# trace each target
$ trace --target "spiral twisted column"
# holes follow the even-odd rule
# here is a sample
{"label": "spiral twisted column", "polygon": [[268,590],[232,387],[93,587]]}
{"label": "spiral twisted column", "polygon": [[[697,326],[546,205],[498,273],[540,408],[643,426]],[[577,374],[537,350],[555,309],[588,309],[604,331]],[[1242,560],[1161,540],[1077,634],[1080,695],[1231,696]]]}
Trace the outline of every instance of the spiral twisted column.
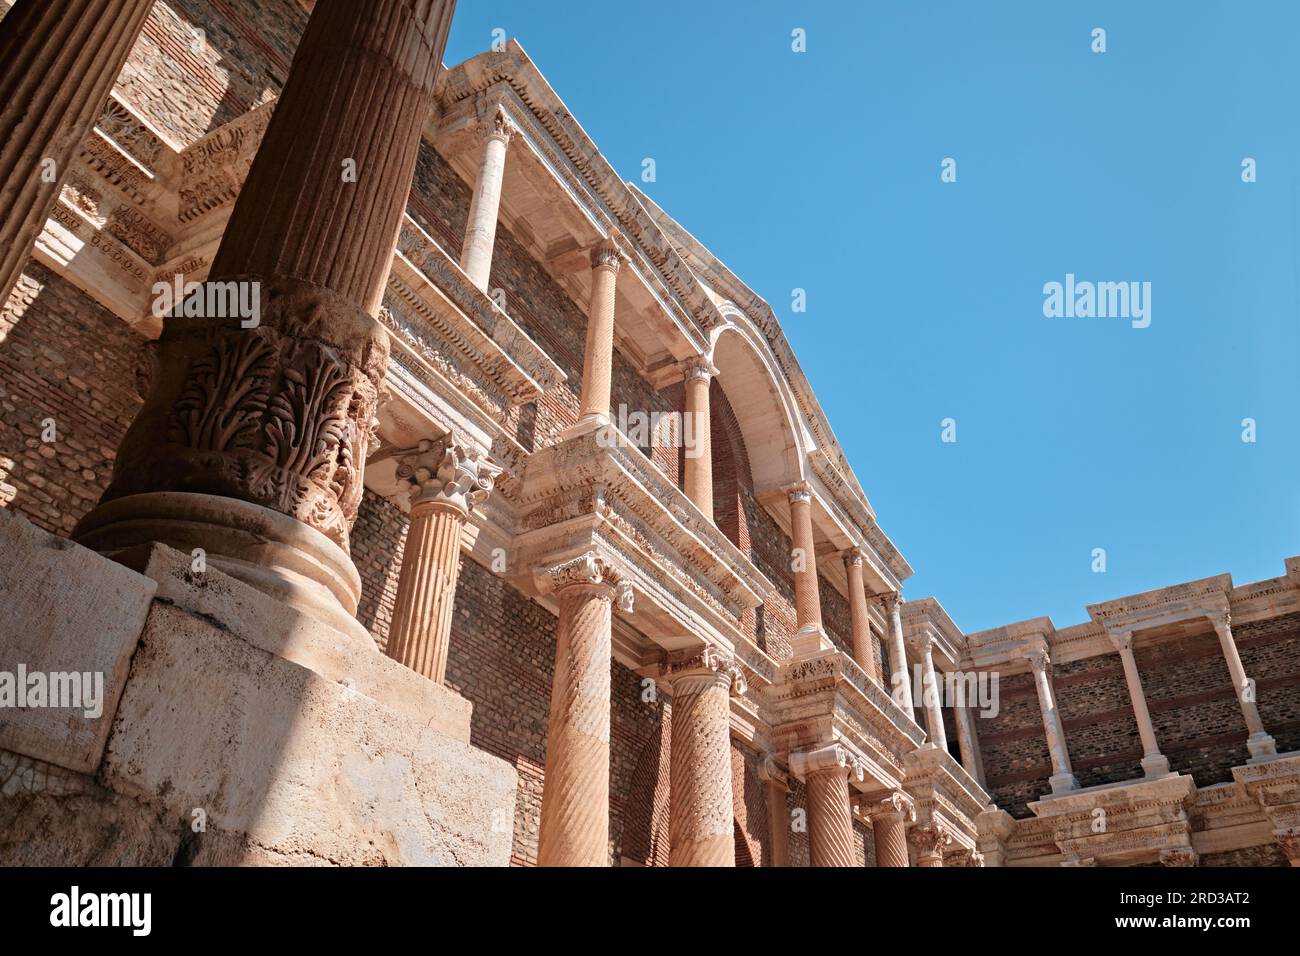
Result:
{"label": "spiral twisted column", "polygon": [[616,599],[625,610],[631,611],[631,590],[605,560],[590,552],[542,572],[543,586],[555,594],[559,607],[556,653],[550,710],[538,853],[540,866],[605,866],[609,865],[610,678],[612,654],[612,606]]}
{"label": "spiral twisted column", "polygon": [[80,145],[90,133],[152,7],[154,0],[19,0],[0,22],[0,191],[0,305],[7,299],[30,255]]}
{"label": "spiral twisted column", "polygon": [[709,647],[669,658],[661,669],[661,680],[672,688],[672,725],[670,759],[670,866],[735,866],[734,817],[730,745],[730,695],[745,691],[745,679],[731,658]]}
{"label": "spiral twisted column", "polygon": [[859,867],[863,862],[856,857],[849,778],[864,779],[862,763],[842,745],[833,744],[810,752],[790,754],[790,771],[805,780],[808,805],[808,824],[810,847],[810,864],[814,867]]}
{"label": "spiral twisted column", "polygon": [[907,826],[916,820],[913,802],[901,792],[896,792],[867,809],[872,825],[877,867],[910,867],[907,845]]}

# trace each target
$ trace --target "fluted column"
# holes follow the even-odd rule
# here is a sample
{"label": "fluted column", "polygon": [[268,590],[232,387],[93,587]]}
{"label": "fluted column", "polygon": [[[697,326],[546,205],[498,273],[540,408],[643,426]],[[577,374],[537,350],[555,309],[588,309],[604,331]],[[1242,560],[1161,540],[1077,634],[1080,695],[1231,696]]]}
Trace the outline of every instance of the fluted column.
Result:
{"label": "fluted column", "polygon": [[154,0],[19,0],[0,22],[0,305],[6,301],[30,255],[80,146],[90,133],[152,7]]}
{"label": "fluted column", "polygon": [[241,307],[204,308],[201,316],[174,314],[164,320],[154,381],[142,409],[121,443],[110,485],[100,505],[73,532],[83,544],[110,553],[157,540],[184,552],[204,548],[208,563],[367,643],[370,635],[354,620],[361,580],[347,553],[388,360],[388,336],[375,317],[380,307],[450,24],[455,0],[322,0],[314,8],[266,132],[228,221],[206,288],[234,290]]}
{"label": "fluted column", "polygon": [[1053,792],[1058,793],[1076,789],[1078,784],[1072,772],[1063,727],[1055,701],[1049,675],[1050,659],[1045,649],[1031,649],[1023,654],[1031,666],[1053,769],[1050,784]]}
{"label": "fluted column", "polygon": [[942,689],[937,679],[933,661],[933,653],[934,639],[928,635],[918,638],[915,643],[922,666],[922,701],[925,712],[929,741],[942,750],[947,751],[947,740],[942,713]]}
{"label": "fluted column", "polygon": [[731,771],[730,734],[730,695],[744,692],[744,678],[732,660],[708,646],[695,652],[671,657],[662,668],[661,679],[672,688],[672,715],[670,762],[670,865],[676,867],[699,866],[729,867],[735,865],[734,813]]}
{"label": "fluted column", "polygon": [[462,447],[448,438],[421,441],[417,447],[398,452],[397,477],[410,485],[411,506],[397,593],[386,652],[391,657],[433,681],[444,682],[452,616],[460,564],[460,536],[469,513],[487,498],[501,469],[486,460],[478,449]]}
{"label": "fluted column", "polygon": [[806,482],[800,482],[787,489],[790,505],[793,570],[797,634],[790,640],[794,655],[810,654],[833,646],[825,634],[821,611],[815,542],[812,521],[812,493]]}
{"label": "fluted column", "polygon": [[810,851],[810,864],[814,867],[845,867],[860,866],[862,861],[856,858],[849,782],[850,776],[863,779],[863,767],[842,745],[830,745],[812,752],[791,754],[790,770],[804,780],[806,786]]}
{"label": "fluted column", "polygon": [[460,261],[462,269],[478,289],[487,291],[493,257],[508,144],[516,129],[503,108],[498,105],[490,118],[483,123],[484,146],[474,192],[472,197]]}
{"label": "fluted column", "polygon": [[913,826],[909,832],[909,838],[916,852],[916,867],[940,868],[944,866],[944,854],[954,841],[951,833],[941,824],[933,822],[922,826]]}
{"label": "fluted column", "polygon": [[625,258],[612,235],[596,246],[591,255],[593,274],[585,343],[578,426],[608,423],[610,415],[617,275]]}
{"label": "fluted column", "polygon": [[610,681],[612,654],[612,604],[616,598],[630,611],[630,592],[607,562],[590,552],[545,571],[539,584],[553,592],[559,606],[555,663],[549,718],[538,854],[540,866],[605,866],[609,865]]}
{"label": "fluted column", "polygon": [[1267,758],[1277,754],[1274,738],[1267,733],[1262,723],[1255,698],[1255,684],[1246,676],[1231,630],[1229,613],[1225,612],[1212,618],[1212,622],[1220,641],[1221,647],[1229,668],[1238,700],[1249,732],[1247,747],[1252,759]]}
{"label": "fluted column", "polygon": [[907,826],[915,821],[915,810],[912,801],[900,792],[896,792],[868,809],[868,815],[872,825],[877,867],[910,867],[907,845]]}
{"label": "fluted column", "polygon": [[687,363],[685,367],[685,413],[687,420],[683,429],[689,429],[692,440],[684,449],[684,489],[687,496],[707,518],[713,520],[713,484],[711,438],[710,384],[717,371],[706,360],[698,359]]}
{"label": "fluted column", "polygon": [[868,604],[864,581],[865,557],[856,547],[845,555],[845,562],[848,584],[853,650],[853,658],[872,680],[879,682],[880,678],[876,663],[872,645]]}
{"label": "fluted column", "polygon": [[1151,778],[1163,776],[1169,773],[1169,761],[1160,751],[1132,648],[1132,632],[1119,632],[1109,634],[1110,639],[1119,654],[1144,753],[1141,763],[1145,776]]}
{"label": "fluted column", "polygon": [[901,619],[901,595],[896,590],[879,595],[888,616],[890,631],[891,695],[910,718],[914,710],[911,680]]}

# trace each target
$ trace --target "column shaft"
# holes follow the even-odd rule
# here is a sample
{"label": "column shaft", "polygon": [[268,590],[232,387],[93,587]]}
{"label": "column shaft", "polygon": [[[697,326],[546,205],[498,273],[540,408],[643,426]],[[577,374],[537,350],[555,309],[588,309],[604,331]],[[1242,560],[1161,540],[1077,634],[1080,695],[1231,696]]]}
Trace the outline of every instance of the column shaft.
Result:
{"label": "column shaft", "polygon": [[607,866],[609,862],[609,770],[612,589],[602,583],[576,583],[558,589],[559,615],[555,666],[550,709],[538,856],[540,866]]}
{"label": "column shaft", "polygon": [[710,390],[711,377],[709,367],[697,364],[688,366],[685,381],[685,413],[688,420],[683,429],[689,429],[693,440],[686,447],[684,453],[684,489],[687,496],[708,519],[713,520],[713,483],[711,445]]}
{"label": "column shaft", "polygon": [[768,811],[769,832],[771,859],[767,865],[774,867],[788,867],[790,863],[789,838],[790,828],[790,819],[786,800],[787,788],[775,779],[768,779],[765,784],[765,794]]}
{"label": "column shaft", "polygon": [[1054,792],[1076,789],[1078,785],[1073,776],[1062,725],[1047,670],[1050,662],[1046,653],[1042,651],[1031,651],[1026,655],[1032,670],[1053,769],[1051,784]]}
{"label": "column shaft", "polygon": [[730,756],[730,676],[723,672],[677,677],[672,680],[672,717],[670,767],[670,866],[735,866],[734,816]]}
{"label": "column shaft", "polygon": [[797,633],[791,640],[793,654],[797,655],[813,653],[831,647],[824,630],[821,612],[817,564],[812,518],[811,492],[800,484],[789,491],[791,519],[792,555]]}
{"label": "column shaft", "polygon": [[851,805],[847,768],[837,767],[831,769],[812,771],[806,775],[806,784],[811,867],[856,867],[862,862],[855,858]]}
{"label": "column shaft", "polygon": [[1236,693],[1249,734],[1247,745],[1253,759],[1276,755],[1275,741],[1266,731],[1262,723],[1255,698],[1253,682],[1247,677],[1232,634],[1229,619],[1225,616],[1213,622],[1228,666]]}
{"label": "column shaft", "polygon": [[461,268],[479,290],[487,290],[490,278],[508,144],[514,130],[503,109],[498,108],[492,121],[485,125],[485,141],[475,188],[471,202],[461,256]]}
{"label": "column shaft", "polygon": [[876,664],[871,637],[870,622],[864,579],[864,557],[855,550],[845,558],[848,579],[853,649],[853,658],[871,679],[879,682],[880,678]]}
{"label": "column shaft", "polygon": [[1121,660],[1127,687],[1144,753],[1141,764],[1147,777],[1161,776],[1169,772],[1168,760],[1161,754],[1148,708],[1140,675],[1132,649],[1132,634],[1112,635],[1112,642],[1116,647]]}
{"label": "column shaft", "polygon": [[616,282],[622,259],[621,254],[612,240],[607,240],[596,247],[592,254],[593,273],[586,334],[579,414],[580,421],[607,421],[611,408],[611,391],[615,320]]}
{"label": "column shaft", "polygon": [[907,847],[906,827],[904,813],[891,811],[877,813],[872,818],[873,834],[877,867],[909,867],[910,863]]}
{"label": "column shaft", "polygon": [[886,595],[884,599],[890,622],[890,650],[892,670],[892,697],[911,718],[913,714],[914,706],[911,682],[902,625],[900,608],[901,598],[896,591]]}
{"label": "column shaft", "polygon": [[442,683],[445,677],[451,623],[460,564],[460,541],[466,517],[463,511],[453,505],[440,503],[413,507],[406,537],[396,599],[386,652],[389,656],[433,681]]}
{"label": "column shaft", "polygon": [[962,765],[972,777],[982,786],[984,785],[982,768],[978,748],[978,743],[970,708],[964,701],[956,701],[953,705]]}
{"label": "column shaft", "polygon": [[0,22],[0,163],[0,304],[4,303],[28,259],[79,148],[90,133],[152,7],[154,0],[19,0]]}
{"label": "column shaft", "polygon": [[942,688],[938,682],[933,662],[933,642],[927,638],[922,641],[920,646],[923,672],[923,700],[930,740],[941,750],[947,751],[947,740],[941,708]]}

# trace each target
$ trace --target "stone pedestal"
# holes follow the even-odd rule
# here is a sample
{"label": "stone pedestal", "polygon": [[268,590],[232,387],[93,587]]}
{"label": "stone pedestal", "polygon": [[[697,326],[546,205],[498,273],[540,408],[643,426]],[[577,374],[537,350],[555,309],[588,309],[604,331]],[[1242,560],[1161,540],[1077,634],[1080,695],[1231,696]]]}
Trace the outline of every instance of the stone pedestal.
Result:
{"label": "stone pedestal", "polygon": [[622,591],[619,575],[602,559],[589,553],[545,571],[545,585],[554,593],[559,605],[556,657],[550,708],[538,855],[540,866],[609,866],[609,794],[610,678],[612,654],[612,605],[617,596],[626,601],[631,597]]}
{"label": "stone pedestal", "polygon": [[90,133],[152,7],[154,0],[19,0],[0,21],[0,185],[0,305],[6,301],[26,263],[79,148]]}
{"label": "stone pedestal", "polygon": [[730,694],[743,692],[744,680],[735,664],[709,647],[671,660],[663,667],[662,679],[672,687],[672,713],[670,787],[670,866],[735,866],[735,845],[730,743]]}
{"label": "stone pedestal", "polygon": [[286,83],[215,255],[200,316],[169,315],[158,344],[158,369],[142,409],[123,440],[104,502],[81,522],[73,536],[95,548],[114,553],[150,540],[205,552],[207,562],[365,641],[365,629],[345,622],[355,611],[358,580],[347,554],[349,532],[363,492],[362,478],[388,358],[387,334],[375,320],[383,294],[454,5],[453,0],[376,0],[365,4],[329,3],[316,7],[299,45]]}
{"label": "stone pedestal", "polygon": [[469,216],[461,256],[461,268],[478,289],[488,291],[508,145],[515,129],[504,110],[498,106],[490,120],[484,123],[484,143],[483,154],[469,212]]}

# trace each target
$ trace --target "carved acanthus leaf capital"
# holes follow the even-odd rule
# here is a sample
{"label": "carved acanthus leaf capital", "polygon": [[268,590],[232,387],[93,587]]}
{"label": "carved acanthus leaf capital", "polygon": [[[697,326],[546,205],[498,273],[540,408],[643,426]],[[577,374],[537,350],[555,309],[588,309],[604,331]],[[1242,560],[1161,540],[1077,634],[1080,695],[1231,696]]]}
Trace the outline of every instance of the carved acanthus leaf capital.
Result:
{"label": "carved acanthus leaf capital", "polygon": [[479,449],[459,444],[447,437],[438,439],[422,440],[415,447],[397,453],[397,477],[409,484],[412,507],[435,503],[447,503],[468,514],[487,499],[502,468],[492,463]]}
{"label": "carved acanthus leaf capital", "polygon": [[921,856],[941,854],[953,843],[953,835],[943,824],[935,822],[922,826],[913,826],[908,833],[908,838]]}
{"label": "carved acanthus leaf capital", "polygon": [[617,272],[628,258],[621,250],[615,236],[611,234],[600,242],[592,249],[591,256],[592,269],[605,267]]}
{"label": "carved acanthus leaf capital", "polygon": [[496,108],[484,122],[483,127],[484,134],[490,138],[498,139],[507,145],[514,134],[518,131],[518,127],[510,118],[504,106],[498,104]]}
{"label": "carved acanthus leaf capital", "polygon": [[899,814],[905,824],[910,825],[916,821],[915,805],[911,798],[901,791],[895,791],[885,798],[871,804],[865,808],[866,815],[871,819]]}
{"label": "carved acanthus leaf capital", "polygon": [[844,552],[843,557],[846,566],[859,567],[865,565],[865,556],[862,549],[854,547]]}
{"label": "carved acanthus leaf capital", "polygon": [[699,379],[709,381],[715,376],[719,374],[719,370],[704,356],[696,356],[683,361],[681,365],[684,381]]}
{"label": "carved acanthus leaf capital", "polygon": [[747,688],[746,679],[732,655],[707,644],[697,649],[665,655],[660,667],[660,678],[670,683],[686,677],[713,677],[726,683],[732,696],[744,694]]}
{"label": "carved acanthus leaf capital", "polygon": [[608,589],[609,595],[625,613],[631,613],[634,605],[634,592],[631,585],[613,565],[594,551],[588,551],[576,557],[550,567],[539,569],[536,579],[541,590],[550,593],[557,593],[567,588],[577,586],[598,586]]}
{"label": "carved acanthus leaf capital", "polygon": [[785,489],[791,504],[800,503],[810,504],[812,500],[812,492],[811,487],[807,481],[801,481],[790,485]]}

